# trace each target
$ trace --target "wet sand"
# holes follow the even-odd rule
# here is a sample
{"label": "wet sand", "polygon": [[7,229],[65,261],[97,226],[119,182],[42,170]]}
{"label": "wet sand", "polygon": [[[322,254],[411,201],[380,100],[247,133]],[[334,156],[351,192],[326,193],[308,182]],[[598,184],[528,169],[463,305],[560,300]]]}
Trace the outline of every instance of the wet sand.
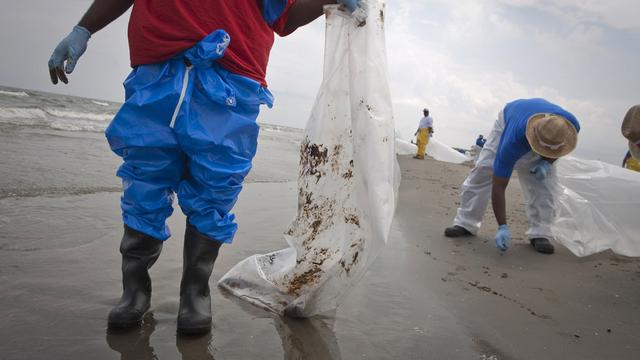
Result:
{"label": "wet sand", "polygon": [[[580,259],[559,247],[553,256],[537,255],[523,237],[526,221],[517,182],[511,184],[508,197],[514,244],[506,254],[497,253],[491,239],[495,226],[488,211],[486,225],[478,237],[459,240],[446,239],[442,234],[454,215],[459,188],[470,167],[400,157],[403,176],[398,207],[390,242],[362,281],[333,316],[308,320],[282,319],[223,294],[214,284],[230,267],[249,255],[287,247],[281,234],[295,214],[296,203],[297,144],[282,141],[273,133],[271,141],[267,136],[253,172],[236,207],[240,229],[233,245],[223,247],[212,278],[215,329],[209,337],[177,337],[175,331],[185,218],[177,208],[169,222],[174,236],[166,243],[160,259],[152,269],[153,289],[152,309],[142,328],[122,333],[107,333],[105,317],[120,295],[120,259],[117,251],[122,229],[118,209],[119,193],[110,187],[118,180],[112,177],[103,191],[5,196],[0,203],[0,359],[16,359],[408,359],[637,359],[640,352],[640,261],[607,253]],[[116,158],[108,166],[118,166]]]}

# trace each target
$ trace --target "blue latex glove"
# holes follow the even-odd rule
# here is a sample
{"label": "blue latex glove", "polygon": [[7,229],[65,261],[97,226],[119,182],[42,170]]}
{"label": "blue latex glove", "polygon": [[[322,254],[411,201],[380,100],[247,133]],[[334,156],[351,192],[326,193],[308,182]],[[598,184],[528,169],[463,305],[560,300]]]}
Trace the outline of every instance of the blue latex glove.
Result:
{"label": "blue latex glove", "polygon": [[534,175],[537,180],[542,181],[546,178],[551,169],[551,163],[543,159],[540,159],[536,164],[530,171],[530,173]]}
{"label": "blue latex glove", "polygon": [[510,232],[508,226],[509,225],[503,224],[505,225],[500,225],[496,234],[495,238],[495,242],[497,249],[501,251],[505,251],[508,249],[510,242]]}
{"label": "blue latex glove", "polygon": [[64,84],[69,83],[66,74],[72,73],[80,57],[86,50],[88,41],[92,35],[86,28],[79,26],[75,26],[71,32],[59,43],[53,52],[48,62],[48,64],[51,80],[55,84],[57,84],[59,78]]}
{"label": "blue latex glove", "polygon": [[337,3],[344,6],[351,12],[355,11],[358,6],[359,1],[357,0],[337,0]]}

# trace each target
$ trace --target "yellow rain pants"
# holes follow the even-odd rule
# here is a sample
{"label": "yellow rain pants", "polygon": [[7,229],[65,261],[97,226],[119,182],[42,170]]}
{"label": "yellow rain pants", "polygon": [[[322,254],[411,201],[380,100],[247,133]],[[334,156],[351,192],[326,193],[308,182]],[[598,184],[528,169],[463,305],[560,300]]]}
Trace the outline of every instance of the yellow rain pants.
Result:
{"label": "yellow rain pants", "polygon": [[416,157],[422,159],[424,159],[424,157],[426,149],[429,139],[429,129],[427,128],[422,128],[418,131],[416,143],[417,143],[417,152]]}
{"label": "yellow rain pants", "polygon": [[636,171],[640,172],[640,161],[639,161],[632,157],[631,157],[626,161],[625,166],[625,168]]}

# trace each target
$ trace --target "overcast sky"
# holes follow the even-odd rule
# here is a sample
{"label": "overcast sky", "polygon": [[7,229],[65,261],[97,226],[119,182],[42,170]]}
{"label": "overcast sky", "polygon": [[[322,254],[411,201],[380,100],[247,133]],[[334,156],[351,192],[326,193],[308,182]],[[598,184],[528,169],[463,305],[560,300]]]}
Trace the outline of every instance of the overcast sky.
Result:
{"label": "overcast sky", "polygon": [[[640,0],[388,0],[386,21],[389,74],[397,129],[403,138],[409,139],[415,130],[423,107],[429,108],[435,121],[436,137],[451,146],[469,147],[479,133],[488,134],[498,111],[510,100],[529,97],[543,97],[564,107],[576,115],[583,126],[576,155],[586,158],[595,158],[619,164],[626,150],[619,128],[627,109],[640,101]],[[50,86],[46,65],[49,55],[59,40],[67,34],[89,5],[91,0],[3,0],[3,10],[0,14],[0,84],[10,86],[118,101],[123,101],[122,81],[129,71],[126,27],[128,16],[124,16],[90,40],[89,47],[66,86]],[[276,98],[275,109],[264,109],[258,121],[304,128],[322,77],[324,19],[320,19],[288,37],[276,40],[272,53],[267,80]]]}

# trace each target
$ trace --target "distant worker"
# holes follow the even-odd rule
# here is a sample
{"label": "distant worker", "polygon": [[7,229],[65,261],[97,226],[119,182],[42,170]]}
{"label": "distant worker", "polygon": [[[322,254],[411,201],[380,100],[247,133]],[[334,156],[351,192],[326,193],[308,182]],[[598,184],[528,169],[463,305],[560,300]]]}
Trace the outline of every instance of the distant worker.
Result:
{"label": "distant worker", "polygon": [[416,159],[424,159],[424,157],[429,138],[433,133],[433,119],[429,115],[429,110],[425,108],[423,111],[423,117],[420,121],[418,130],[416,131],[414,135],[417,136],[416,142],[417,148],[417,154],[413,157]]}
{"label": "distant worker", "polygon": [[550,228],[556,216],[556,209],[552,189],[558,185],[553,163],[558,158],[566,155],[575,149],[580,126],[575,116],[562,108],[543,99],[521,99],[508,103],[500,113],[475,166],[462,185],[460,206],[452,226],[445,230],[445,236],[450,237],[468,236],[477,234],[490,197],[497,222],[499,226],[495,238],[496,247],[502,251],[507,251],[511,237],[507,223],[505,191],[514,168],[518,170],[518,176],[527,204],[529,227],[527,234],[530,242],[537,252],[549,254],[554,253],[554,248],[549,240],[554,238]]}
{"label": "distant worker", "polygon": [[472,154],[474,159],[474,163],[477,162],[480,153],[486,142],[486,140],[482,134],[480,134],[476,140],[475,145],[472,146]]}
{"label": "distant worker", "polygon": [[629,140],[628,146],[629,150],[624,158],[622,166],[625,168],[636,171],[640,171],[640,105],[635,105],[629,109],[623,121],[621,130],[624,137]]}

